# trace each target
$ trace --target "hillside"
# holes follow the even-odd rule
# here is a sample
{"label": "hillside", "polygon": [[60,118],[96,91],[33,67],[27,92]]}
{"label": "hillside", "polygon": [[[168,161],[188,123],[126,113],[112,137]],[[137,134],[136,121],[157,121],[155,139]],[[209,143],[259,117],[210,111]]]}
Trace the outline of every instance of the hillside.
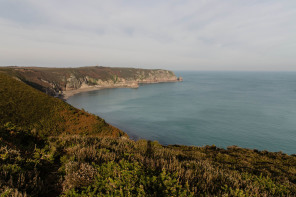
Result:
{"label": "hillside", "polygon": [[54,98],[43,93],[35,89],[20,81],[0,72],[0,125],[11,124],[36,133],[40,136],[58,135],[63,133],[66,134],[90,134],[105,135],[120,136],[125,135],[122,131],[108,124],[102,119],[89,113],[76,109],[60,99]]}
{"label": "hillside", "polygon": [[177,78],[172,71],[157,69],[147,69],[125,68],[116,68],[93,66],[95,67],[67,68],[55,68],[33,67],[4,67],[0,68],[0,72],[4,72],[11,76],[15,77],[36,88],[53,96],[59,95],[62,96],[68,91],[77,90],[84,90],[88,88],[95,88],[99,89],[104,88],[111,88],[126,87],[137,88],[139,83],[148,83],[171,82],[182,80],[181,78]]}
{"label": "hillside", "polygon": [[131,140],[121,131],[109,125],[101,118],[75,108],[61,100],[47,95],[8,75],[0,72],[0,196],[7,196],[296,196],[296,156],[287,154],[245,149],[234,146],[223,149],[212,146],[199,147],[170,145],[164,146],[155,141],[140,140],[136,141]]}
{"label": "hillside", "polygon": [[0,126],[0,194],[26,196],[144,196],[296,196],[296,158],[282,153],[270,153],[266,151],[262,152],[234,147],[230,147],[226,150],[213,146],[199,147],[177,146],[163,146],[158,143],[144,140],[134,141],[124,138],[109,138],[103,137],[68,135],[69,136],[50,137],[45,140],[40,140],[22,130]]}

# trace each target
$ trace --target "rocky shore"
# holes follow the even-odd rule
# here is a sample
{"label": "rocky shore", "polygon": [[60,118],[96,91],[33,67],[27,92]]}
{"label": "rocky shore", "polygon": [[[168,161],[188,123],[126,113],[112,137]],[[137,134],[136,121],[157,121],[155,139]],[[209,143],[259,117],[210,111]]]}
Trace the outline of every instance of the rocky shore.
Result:
{"label": "rocky shore", "polygon": [[57,97],[59,97],[65,100],[74,95],[82,92],[86,92],[104,89],[111,88],[138,88],[139,86],[139,84],[147,84],[158,83],[175,82],[179,82],[183,80],[182,78],[177,78],[177,80],[159,80],[155,81],[151,80],[149,81],[145,81],[137,82],[137,81],[125,83],[109,84],[103,84],[92,86],[90,86],[84,83],[79,88],[75,89],[71,89],[62,91],[58,93],[57,92]]}

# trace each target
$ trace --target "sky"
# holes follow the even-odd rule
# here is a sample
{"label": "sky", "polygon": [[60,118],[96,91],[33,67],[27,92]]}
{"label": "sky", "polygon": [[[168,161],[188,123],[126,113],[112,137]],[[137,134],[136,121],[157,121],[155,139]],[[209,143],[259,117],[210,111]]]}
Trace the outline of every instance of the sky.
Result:
{"label": "sky", "polygon": [[101,66],[124,67],[157,68],[176,70],[280,70],[296,71],[296,0],[290,0],[148,0],[56,0],[0,0],[0,66],[41,66],[54,67]]}

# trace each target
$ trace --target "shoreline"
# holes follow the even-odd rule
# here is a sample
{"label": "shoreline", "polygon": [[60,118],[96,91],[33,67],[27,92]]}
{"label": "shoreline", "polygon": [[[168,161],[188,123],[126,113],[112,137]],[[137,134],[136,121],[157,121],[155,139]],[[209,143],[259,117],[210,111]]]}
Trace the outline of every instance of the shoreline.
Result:
{"label": "shoreline", "polygon": [[70,98],[70,97],[74,95],[82,92],[86,92],[98,90],[105,89],[101,87],[97,87],[93,86],[95,87],[81,88],[73,90],[69,90],[63,91],[60,97],[61,98],[64,100],[66,100]]}
{"label": "shoreline", "polygon": [[180,82],[179,80],[167,80],[169,81],[165,81],[143,82],[138,82],[137,85],[127,85],[109,86],[103,86],[105,87],[99,86],[89,86],[81,88],[70,90],[66,90],[61,92],[63,93],[58,96],[58,97],[66,101],[68,99],[76,94],[84,92],[88,92],[93,91],[105,89],[123,88],[138,88],[139,86],[139,84],[152,84],[163,83]]}

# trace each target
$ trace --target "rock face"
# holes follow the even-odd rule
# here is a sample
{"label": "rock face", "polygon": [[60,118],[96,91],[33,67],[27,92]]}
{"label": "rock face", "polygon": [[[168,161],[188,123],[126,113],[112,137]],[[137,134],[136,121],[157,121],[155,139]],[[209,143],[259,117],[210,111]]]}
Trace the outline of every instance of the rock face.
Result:
{"label": "rock face", "polygon": [[120,68],[100,67],[96,66],[94,67],[68,68],[53,68],[31,67],[4,67],[0,68],[0,72],[5,72],[16,77],[32,86],[33,86],[49,94],[54,95],[60,94],[64,91],[84,89],[93,87],[98,88],[118,88],[122,87],[137,88],[140,83],[149,83],[172,82],[182,81],[182,78],[178,77],[171,71],[159,69],[147,69],[125,68]]}

